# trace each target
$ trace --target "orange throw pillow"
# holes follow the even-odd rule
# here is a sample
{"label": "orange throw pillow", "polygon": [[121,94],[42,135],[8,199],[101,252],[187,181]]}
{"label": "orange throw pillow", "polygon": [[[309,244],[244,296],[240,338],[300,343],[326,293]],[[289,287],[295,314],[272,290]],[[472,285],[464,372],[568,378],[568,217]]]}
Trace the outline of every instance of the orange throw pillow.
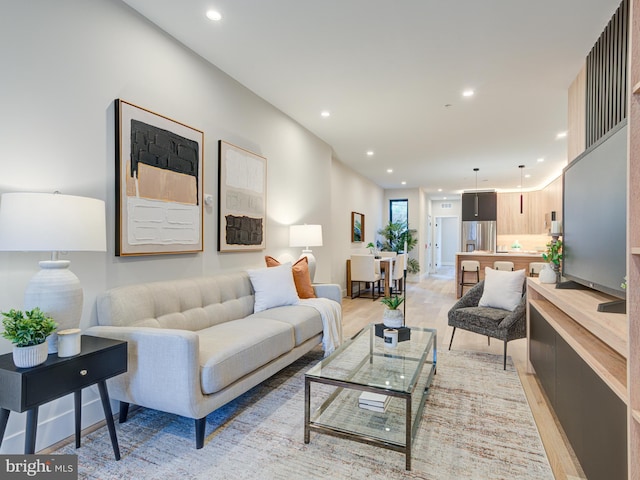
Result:
{"label": "orange throw pillow", "polygon": [[[308,260],[306,256],[299,259],[297,262],[293,264],[292,269],[294,282],[299,298],[303,299],[310,298],[316,298],[315,292],[312,285],[308,267]],[[279,266],[282,264],[277,260],[270,256],[265,256],[265,259],[267,267],[272,267]]]}

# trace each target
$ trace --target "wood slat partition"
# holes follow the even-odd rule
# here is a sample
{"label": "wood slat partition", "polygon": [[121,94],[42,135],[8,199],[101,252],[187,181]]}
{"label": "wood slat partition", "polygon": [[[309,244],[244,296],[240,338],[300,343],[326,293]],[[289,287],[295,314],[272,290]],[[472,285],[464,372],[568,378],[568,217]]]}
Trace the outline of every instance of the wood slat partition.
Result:
{"label": "wood slat partition", "polygon": [[640,412],[640,0],[633,0],[630,14],[632,19],[630,41],[630,77],[629,85],[634,87],[629,99],[628,130],[629,134],[627,231],[628,245],[627,311],[629,324],[628,388],[629,392],[628,439],[628,478],[635,480],[640,479]]}
{"label": "wood slat partition", "polygon": [[586,64],[586,148],[594,144],[604,135],[627,116],[627,80],[629,24],[629,0],[623,0],[617,10],[587,57]]}

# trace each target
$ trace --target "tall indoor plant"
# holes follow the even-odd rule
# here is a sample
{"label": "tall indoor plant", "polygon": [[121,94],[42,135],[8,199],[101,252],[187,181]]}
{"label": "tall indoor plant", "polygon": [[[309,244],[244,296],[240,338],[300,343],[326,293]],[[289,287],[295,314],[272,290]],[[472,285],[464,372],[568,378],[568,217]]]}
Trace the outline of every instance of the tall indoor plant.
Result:
{"label": "tall indoor plant", "polygon": [[[376,232],[383,237],[384,241],[380,243],[380,249],[384,251],[392,251],[398,253],[404,251],[406,241],[407,247],[407,253],[411,251],[417,244],[418,240],[415,236],[418,230],[410,229],[406,222],[389,222],[386,226]],[[419,263],[416,259],[407,257],[407,272],[414,274],[420,271]]]}
{"label": "tall indoor plant", "polygon": [[12,309],[8,312],[2,312],[3,318],[2,322],[4,329],[1,336],[13,343],[13,359],[17,367],[24,368],[35,366],[41,364],[46,360],[48,351],[46,340],[48,336],[56,330],[57,326],[53,319],[45,315],[40,309],[36,307],[32,310],[23,312],[24,311]]}

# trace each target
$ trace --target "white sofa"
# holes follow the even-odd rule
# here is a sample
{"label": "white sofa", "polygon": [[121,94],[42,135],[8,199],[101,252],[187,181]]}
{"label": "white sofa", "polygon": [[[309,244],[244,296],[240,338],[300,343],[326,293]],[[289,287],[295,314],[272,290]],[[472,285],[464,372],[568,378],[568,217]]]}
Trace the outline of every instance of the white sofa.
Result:
{"label": "white sofa", "polygon": [[[128,341],[128,372],[109,380],[110,397],[120,401],[120,423],[126,421],[129,403],[195,419],[197,448],[203,447],[206,419],[208,414],[271,376],[321,343],[324,326],[320,314],[314,307],[300,305],[283,306],[254,313],[254,293],[248,273],[239,272],[214,276],[133,285],[114,288],[99,297],[97,304],[98,325],[86,330],[85,334]],[[316,295],[341,303],[341,291],[338,284],[314,285]]]}

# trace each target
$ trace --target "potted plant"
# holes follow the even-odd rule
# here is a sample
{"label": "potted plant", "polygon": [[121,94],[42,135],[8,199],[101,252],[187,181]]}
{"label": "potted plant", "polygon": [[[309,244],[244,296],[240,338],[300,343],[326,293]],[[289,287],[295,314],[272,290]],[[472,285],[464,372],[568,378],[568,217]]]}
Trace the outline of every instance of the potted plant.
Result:
{"label": "potted plant", "polygon": [[[418,240],[416,236],[417,230],[409,228],[407,222],[390,222],[383,228],[376,232],[383,237],[384,241],[380,248],[384,251],[404,252],[405,242],[407,246],[407,251],[403,253],[409,253],[417,244]],[[412,274],[420,272],[420,266],[418,261],[414,258],[407,258],[407,272]]]}
{"label": "potted plant", "polygon": [[366,247],[367,248],[368,248],[371,254],[375,256],[375,258],[379,258],[378,252],[376,246],[372,243],[374,242],[369,242]]}
{"label": "potted plant", "polygon": [[46,341],[48,336],[56,330],[57,325],[52,318],[46,316],[40,309],[36,307],[32,310],[23,312],[24,311],[12,309],[8,312],[2,312],[3,318],[2,322],[4,329],[2,336],[13,343],[13,360],[17,367],[22,368],[32,367],[42,363],[47,359],[48,349]]}
{"label": "potted plant", "polygon": [[[542,254],[543,259],[548,262],[546,267],[540,272],[539,276],[542,283],[554,283],[558,281],[561,261],[563,257],[562,250],[563,244],[561,240],[548,242],[546,252]],[[552,271],[552,274],[547,272],[547,269]]]}
{"label": "potted plant", "polygon": [[562,250],[563,244],[561,240],[556,241],[547,243],[547,248],[546,252],[542,256],[545,261],[551,263],[554,270],[558,271],[561,262],[563,257]]}
{"label": "potted plant", "polygon": [[396,295],[397,296],[385,297],[380,301],[387,307],[385,310],[383,316],[383,322],[386,327],[391,328],[398,328],[403,326],[403,313],[398,307],[405,301],[404,297],[400,297]]}

